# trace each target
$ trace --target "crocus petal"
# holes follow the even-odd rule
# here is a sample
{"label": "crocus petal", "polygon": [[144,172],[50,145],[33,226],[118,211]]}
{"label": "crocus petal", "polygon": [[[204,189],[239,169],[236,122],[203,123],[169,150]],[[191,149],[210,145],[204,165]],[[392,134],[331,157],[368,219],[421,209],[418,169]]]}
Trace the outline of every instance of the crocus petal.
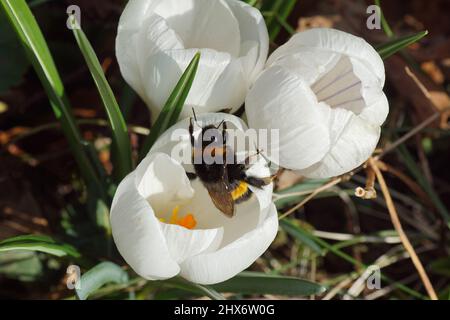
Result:
{"label": "crocus petal", "polygon": [[185,44],[185,48],[208,48],[222,52],[226,52],[234,56],[239,56],[240,40],[240,34],[238,22],[229,7],[224,0],[164,0],[155,9],[155,13],[167,20],[170,26],[183,40]]}
{"label": "crocus petal", "polygon": [[385,94],[382,91],[379,95],[378,99],[376,99],[369,105],[365,108],[363,110],[360,114],[360,118],[370,123],[382,125],[386,119],[389,112],[389,103]]}
{"label": "crocus petal", "polygon": [[139,95],[149,107],[155,120],[186,67],[196,52],[200,51],[202,55],[195,79],[181,116],[185,118],[193,106],[198,113],[215,112],[225,109],[230,109],[234,112],[242,105],[249,87],[263,68],[268,53],[268,42],[267,29],[261,14],[258,10],[234,0],[130,0],[120,20],[116,45],[116,54],[123,77]]}
{"label": "crocus petal", "polygon": [[[111,213],[111,221],[113,236],[119,251],[130,266],[140,275],[148,279],[164,279],[177,275],[183,269],[182,277],[200,283],[214,283],[226,280],[248,267],[253,262],[266,250],[275,237],[278,227],[278,220],[275,206],[271,201],[273,184],[254,191],[256,195],[244,202],[236,205],[235,216],[231,219],[222,214],[212,203],[211,197],[205,187],[199,179],[189,180],[184,167],[170,155],[171,149],[179,144],[191,148],[187,130],[189,119],[185,119],[169,129],[158,139],[149,153],[133,172],[121,182],[114,198]],[[227,114],[204,114],[197,117],[199,125],[196,131],[209,124],[217,125],[225,119],[230,129],[236,129],[240,132],[246,129],[245,124],[237,117]],[[260,158],[247,172],[253,176],[267,177],[270,173],[264,159]],[[195,221],[194,229],[189,229],[179,225],[169,224],[165,222],[185,224],[178,219],[190,215]],[[178,129],[184,129],[181,141],[172,139],[172,134]],[[224,270],[219,270],[222,263]]]}
{"label": "crocus petal", "polygon": [[141,196],[151,203],[154,211],[161,214],[166,212],[168,208],[173,208],[179,203],[187,200],[193,197],[194,193],[184,169],[180,164],[164,153],[153,153],[145,158],[136,169],[137,185],[137,189]]}
{"label": "crocus petal", "polygon": [[[229,244],[257,227],[260,222],[265,215],[267,210],[261,210],[261,207],[258,198],[253,197],[246,201],[236,205],[236,211],[234,217],[232,218],[227,217],[216,208],[213,203],[209,194],[206,189],[198,179],[191,182],[196,191],[196,199],[187,207],[190,212],[195,212],[197,221],[197,228],[204,229],[210,229],[223,228],[224,232],[221,246]],[[271,193],[269,195],[271,198]]]}
{"label": "crocus petal", "polygon": [[161,227],[169,250],[173,258],[177,263],[181,263],[188,258],[195,256],[201,253],[215,251],[221,244],[223,236],[223,228],[208,229],[200,230],[190,230],[180,226],[171,224],[161,223]]}
{"label": "crocus petal", "polygon": [[113,237],[118,250],[127,263],[141,276],[147,279],[157,280],[171,278],[179,273],[179,266],[172,257],[166,244],[165,238],[160,226],[160,224],[148,202],[137,192],[136,175],[135,171],[124,179],[119,185],[112,204],[110,218]]}
{"label": "crocus petal", "polygon": [[[152,10],[161,0],[130,0],[122,13],[119,23],[116,41],[116,54],[120,69],[123,76],[130,85],[144,100],[147,104],[147,97],[145,93],[141,75],[141,68],[138,57],[141,51],[148,48],[143,48],[142,39],[138,39],[139,33],[143,30],[148,31],[144,23],[148,18],[148,12]],[[151,25],[151,33],[167,34],[166,29],[161,25]],[[155,19],[159,17],[153,16]],[[152,43],[155,41],[152,38]],[[148,20],[147,24],[150,24]]]}
{"label": "crocus petal", "polygon": [[[295,170],[310,178],[327,178],[348,172],[360,165],[371,155],[375,148],[380,134],[380,127],[386,119],[389,108],[387,99],[382,90],[385,80],[383,61],[374,48],[362,39],[338,30],[328,29],[313,29],[294,35],[287,43],[276,50],[268,60],[266,70],[256,82],[247,97],[246,101],[247,117],[251,128],[280,128],[279,160],[270,159],[284,167]],[[287,93],[276,85],[289,81],[293,82]],[[302,134],[295,134],[300,130],[306,129]],[[303,159],[298,153],[306,153]]]}
{"label": "crocus petal", "polygon": [[[198,179],[191,181],[191,185],[195,190],[195,203],[189,206],[189,211],[195,213],[198,221],[198,228],[203,229],[212,229],[222,227],[224,228],[224,237],[223,242],[227,243],[240,236],[248,232],[258,224],[261,220],[265,219],[265,213],[272,202],[271,199],[273,185],[271,184],[261,189],[250,187],[251,191],[255,194],[255,197],[237,206],[236,216],[230,220],[215,208],[208,193]],[[189,172],[194,172],[192,165],[185,164],[184,161],[190,163],[192,154],[189,133],[187,129],[189,125],[189,119],[184,119],[170,128],[162,135],[153,146],[149,153],[150,154],[163,152],[171,155],[172,158],[177,159],[184,164],[184,168]],[[197,120],[200,126],[217,125],[223,121],[226,121],[229,129],[235,129],[240,132],[244,132],[248,128],[240,118],[229,114],[214,113],[212,114],[202,114],[197,116]],[[270,177],[270,171],[265,160],[262,157],[257,162],[250,166],[249,170],[247,171],[248,175],[258,177]],[[194,128],[194,136],[202,129],[196,124]],[[178,158],[178,152],[173,150],[181,150],[182,155],[187,155],[186,159],[182,156]]]}
{"label": "crocus petal", "polygon": [[303,80],[282,67],[272,67],[265,71],[259,78],[249,93],[246,99],[246,111],[250,128],[259,129],[280,130],[279,146],[271,145],[267,147],[274,152],[279,151],[279,163],[289,169],[307,168],[321,159],[329,149],[330,145],[329,131],[318,102],[312,91]]}
{"label": "crocus petal", "polygon": [[361,95],[365,102],[365,106],[359,114],[360,117],[370,123],[380,126],[383,124],[387,117],[389,112],[389,104],[387,98],[382,90],[382,86],[376,77],[364,64],[357,60],[352,60],[353,71],[356,77],[363,80],[362,82]]}
{"label": "crocus petal", "polygon": [[237,20],[238,20],[241,33],[241,50],[240,54],[244,71],[249,77],[248,79],[249,85],[253,83],[256,78],[261,72],[266,62],[269,50],[269,37],[266,25],[264,19],[259,10],[239,0],[226,0]]}
{"label": "crocus petal", "polygon": [[149,12],[152,12],[154,9],[162,0],[129,0],[120,18],[119,25],[119,30],[138,30],[143,22],[148,16]]}
{"label": "crocus petal", "polygon": [[[278,60],[294,54],[300,54],[304,51],[309,52],[314,52],[322,54],[331,53],[335,53],[354,58],[362,62],[369,70],[376,75],[380,82],[381,88],[384,84],[385,78],[384,64],[376,50],[363,39],[359,37],[335,29],[323,28],[315,28],[306,31],[297,33],[284,45],[280,47],[269,57],[268,66],[274,63]],[[317,73],[319,74],[326,72],[325,68],[320,69],[320,61],[324,59],[320,55],[318,60],[314,59],[314,55],[310,55],[312,63],[317,66]]]}
{"label": "crocus petal", "polygon": [[116,54],[120,69],[122,75],[127,82],[139,95],[147,104],[147,98],[145,93],[144,84],[141,77],[140,67],[138,63],[137,54],[137,47],[139,46],[139,42],[137,40],[137,34],[134,30],[132,31],[128,30],[124,30],[118,33],[116,40]]}
{"label": "crocus petal", "polygon": [[378,142],[381,130],[379,126],[375,126],[370,124],[356,116],[351,115],[340,135],[331,149],[323,159],[317,164],[303,170],[297,171],[298,173],[310,178],[326,178],[343,174],[348,172],[364,163],[370,157]]}
{"label": "crocus petal", "polygon": [[201,254],[187,259],[181,265],[181,270],[180,274],[186,279],[196,283],[205,284],[211,284],[221,282],[229,279],[247,268],[260,256],[265,252],[275,237],[278,229],[278,219],[275,206],[272,204],[266,220],[256,228],[240,237],[240,238],[214,252]]}
{"label": "crocus petal", "polygon": [[[147,60],[144,66],[144,73],[143,80],[145,84],[145,91],[148,95],[151,107],[153,111],[158,111],[165,102],[175,86],[184,71],[198,50],[169,50],[155,54]],[[193,106],[198,113],[208,112],[208,109],[216,110],[227,107],[214,105],[215,106],[206,105],[205,102],[210,96],[218,79],[220,79],[230,63],[230,58],[229,54],[206,49],[202,49],[202,57],[199,63],[197,75],[194,81],[186,101],[186,105],[181,116],[183,118],[192,111]],[[224,98],[223,94],[219,94],[219,97]],[[227,103],[223,100],[218,103]]]}

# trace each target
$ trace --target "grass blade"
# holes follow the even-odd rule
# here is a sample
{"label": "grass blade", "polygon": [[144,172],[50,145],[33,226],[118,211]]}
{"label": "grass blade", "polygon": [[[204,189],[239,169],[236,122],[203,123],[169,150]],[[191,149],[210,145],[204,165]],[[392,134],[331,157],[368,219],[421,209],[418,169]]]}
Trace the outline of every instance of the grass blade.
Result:
{"label": "grass blade", "polygon": [[308,247],[319,255],[324,255],[324,253],[321,247],[308,236],[302,229],[297,227],[294,223],[293,220],[283,219],[278,222],[280,222],[280,226],[290,235],[299,241],[304,245]]}
{"label": "grass blade", "polygon": [[274,0],[276,1],[265,2],[262,11],[269,13],[266,17],[266,22],[269,33],[270,40],[273,41],[275,40],[281,30],[282,25],[284,24],[288,25],[286,21],[294,8],[298,0]]}
{"label": "grass blade", "polygon": [[97,290],[107,283],[113,283],[120,284],[128,282],[128,274],[116,264],[109,262],[102,262],[91,269],[82,276],[80,280],[80,288],[75,290],[77,295],[80,300],[86,300],[89,296],[89,295]]}
{"label": "grass blade", "polygon": [[420,40],[428,34],[427,30],[415,34],[403,37],[393,40],[381,45],[377,46],[376,48],[382,59],[385,59],[396,53],[406,47]]}
{"label": "grass blade", "polygon": [[90,43],[82,29],[77,24],[76,19],[72,16],[73,33],[90,71],[106,110],[113,139],[113,149],[114,168],[116,172],[116,176],[119,181],[127,175],[133,169],[131,151],[131,147],[126,124],[114,95],[107,81],[99,61]]}
{"label": "grass blade", "polygon": [[326,288],[318,284],[297,278],[284,276],[268,275],[263,273],[251,272],[243,272],[231,279],[226,281],[212,286],[215,290],[222,292],[233,292],[245,294],[274,294],[294,296],[306,296],[314,294],[319,294],[324,292]]}
{"label": "grass blade", "polygon": [[385,17],[382,8],[381,10],[381,5],[380,0],[375,0],[375,5],[377,5],[378,6],[380,11],[379,13],[381,17],[381,22],[383,30],[388,37],[391,38],[395,35],[394,34],[390,26]]}
{"label": "grass blade", "polygon": [[126,122],[128,118],[129,120],[130,115],[133,105],[137,99],[137,95],[130,86],[126,83],[125,82],[122,88],[119,100],[119,105],[121,109],[121,111]]}
{"label": "grass blade", "polygon": [[[330,244],[326,241],[314,235],[300,226],[293,224],[292,225],[299,230],[301,234],[307,237],[312,241],[316,242],[316,244],[323,248],[324,253],[330,252],[358,268],[359,269],[366,269],[369,267],[358,260],[341,250],[335,246]],[[420,293],[402,284],[393,281],[383,273],[381,273],[381,279],[393,284],[397,289],[401,290],[410,295],[417,298],[422,299],[428,299]],[[297,239],[302,241],[303,237]],[[294,236],[296,234],[291,234]]]}
{"label": "grass blade", "polygon": [[17,35],[22,45],[29,60],[32,64],[48,96],[56,118],[60,121],[62,129],[66,137],[86,184],[93,184],[98,190],[103,188],[93,166],[84,150],[84,143],[71,111],[68,100],[64,91],[64,87],[41,31],[36,21],[27,4],[24,0],[1,0],[0,5]]}
{"label": "grass blade", "polygon": [[79,258],[80,254],[75,248],[67,244],[58,243],[48,236],[28,235],[23,236],[19,236],[7,239],[0,242],[0,252],[4,252],[16,250],[38,251],[61,257],[69,255],[75,258]]}
{"label": "grass blade", "polygon": [[190,63],[186,69],[172,92],[155,123],[151,129],[150,134],[145,140],[140,153],[140,159],[144,158],[158,137],[166,130],[177,122],[191,87],[194,80],[200,59],[200,51],[194,55],[194,56]]}
{"label": "grass blade", "polygon": [[245,2],[250,5],[255,7],[258,3],[260,0],[242,0]]}
{"label": "grass blade", "polygon": [[211,287],[197,284],[193,284],[193,285],[213,300],[226,300],[224,296],[221,295],[221,294]]}
{"label": "grass blade", "polygon": [[429,182],[422,173],[416,162],[408,150],[405,145],[400,145],[396,151],[400,156],[406,167],[411,173],[419,184],[428,195],[435,207],[438,212],[442,217],[448,229],[450,229],[450,213],[440,198],[440,197]]}

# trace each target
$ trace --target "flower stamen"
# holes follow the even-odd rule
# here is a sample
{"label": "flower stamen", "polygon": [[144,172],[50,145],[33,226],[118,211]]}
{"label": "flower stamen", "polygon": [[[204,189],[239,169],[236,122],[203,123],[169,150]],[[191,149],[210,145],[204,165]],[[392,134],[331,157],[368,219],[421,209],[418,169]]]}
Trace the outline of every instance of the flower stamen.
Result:
{"label": "flower stamen", "polygon": [[[178,205],[172,210],[172,214],[168,223],[177,225],[181,226],[190,230],[194,229],[197,224],[195,217],[192,213],[188,213],[184,216],[180,218],[179,219],[179,214],[180,206]],[[167,223],[166,219],[160,218],[159,220],[164,223]]]}

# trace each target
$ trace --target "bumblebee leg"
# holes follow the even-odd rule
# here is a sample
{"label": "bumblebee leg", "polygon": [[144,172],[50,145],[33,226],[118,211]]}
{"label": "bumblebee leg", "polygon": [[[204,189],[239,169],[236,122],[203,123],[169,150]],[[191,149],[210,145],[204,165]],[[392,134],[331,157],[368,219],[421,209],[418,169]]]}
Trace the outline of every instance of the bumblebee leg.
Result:
{"label": "bumblebee leg", "polygon": [[195,180],[197,178],[197,174],[189,172],[186,172],[187,176],[189,180]]}
{"label": "bumblebee leg", "polygon": [[223,144],[225,145],[227,142],[227,134],[226,129],[227,131],[227,125],[225,121],[223,123]]}
{"label": "bumblebee leg", "polygon": [[243,202],[247,200],[251,197],[252,193],[248,186],[250,185],[247,182],[243,181],[235,180],[234,182],[230,184],[231,194],[232,197],[235,203],[238,204]]}
{"label": "bumblebee leg", "polygon": [[220,113],[224,113],[231,114],[232,108],[225,108],[218,111]]}
{"label": "bumblebee leg", "polygon": [[194,129],[193,131],[193,127],[192,116],[190,119],[189,132],[190,136],[191,146],[194,147],[195,141],[193,133]]}
{"label": "bumblebee leg", "polygon": [[257,177],[246,176],[243,180],[244,181],[250,185],[255,186],[253,187],[261,188],[271,183],[272,181],[268,179],[257,178]]}
{"label": "bumblebee leg", "polygon": [[256,188],[261,188],[264,186],[268,185],[274,181],[278,176],[280,172],[279,170],[277,173],[268,177],[261,178],[248,176],[244,173],[244,176],[242,180],[253,186],[258,187]]}

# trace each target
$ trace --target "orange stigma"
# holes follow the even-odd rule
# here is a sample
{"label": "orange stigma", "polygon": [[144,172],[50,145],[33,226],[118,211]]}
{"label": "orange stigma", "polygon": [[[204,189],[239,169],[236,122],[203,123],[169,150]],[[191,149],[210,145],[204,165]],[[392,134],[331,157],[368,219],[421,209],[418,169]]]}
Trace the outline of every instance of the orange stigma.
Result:
{"label": "orange stigma", "polygon": [[[177,225],[181,226],[190,230],[194,229],[197,224],[197,222],[193,214],[191,213],[186,214],[184,217],[179,218],[179,212],[180,206],[177,206],[173,209],[171,217],[168,223]],[[165,222],[164,219],[160,219],[161,222]]]}

